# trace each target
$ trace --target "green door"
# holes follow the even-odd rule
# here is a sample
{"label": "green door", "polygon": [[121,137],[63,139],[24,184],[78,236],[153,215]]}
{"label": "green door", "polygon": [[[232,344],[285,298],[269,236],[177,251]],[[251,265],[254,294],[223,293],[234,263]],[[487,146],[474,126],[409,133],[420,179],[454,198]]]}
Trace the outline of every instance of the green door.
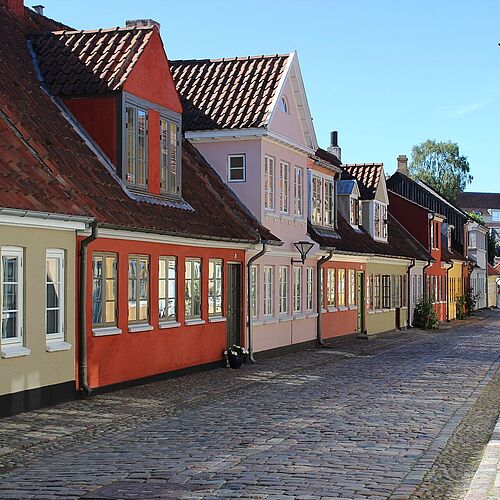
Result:
{"label": "green door", "polygon": [[241,276],[241,265],[237,263],[228,263],[227,268],[227,318],[226,322],[227,332],[227,346],[240,345],[241,341],[241,329],[242,323],[241,319],[242,311],[242,292],[241,287],[242,283]]}
{"label": "green door", "polygon": [[364,272],[358,272],[357,275],[357,331],[359,335],[365,332],[365,301]]}

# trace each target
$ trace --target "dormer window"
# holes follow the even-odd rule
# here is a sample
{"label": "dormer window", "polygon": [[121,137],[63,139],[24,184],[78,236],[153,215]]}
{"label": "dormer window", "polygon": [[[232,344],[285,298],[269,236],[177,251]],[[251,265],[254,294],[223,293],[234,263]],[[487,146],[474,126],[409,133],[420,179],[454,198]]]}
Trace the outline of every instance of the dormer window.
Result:
{"label": "dormer window", "polygon": [[330,226],[334,224],[334,195],[333,182],[325,179],[325,185],[324,208],[324,213],[323,222],[325,226]]}
{"label": "dormer window", "polygon": [[127,183],[142,188],[147,188],[148,177],[147,166],[147,145],[146,141],[147,135],[147,111],[141,108],[126,104],[126,135],[127,166],[126,177]]}
{"label": "dormer window", "polygon": [[321,197],[322,193],[322,178],[315,176],[313,176],[312,181],[312,223],[315,224],[321,225],[322,221],[322,209],[321,211],[322,203]]}
{"label": "dormer window", "polygon": [[362,224],[362,204],[360,200],[353,196],[350,196],[350,224],[353,226],[358,226]]}
{"label": "dormer window", "polygon": [[175,122],[163,116],[160,119],[160,189],[162,193],[175,194],[179,191],[179,167],[180,163],[179,152],[179,125]]}
{"label": "dormer window", "polygon": [[476,248],[477,243],[476,240],[476,233],[469,232],[469,242],[468,247],[473,249]]}
{"label": "dormer window", "polygon": [[285,96],[282,96],[281,99],[280,104],[280,108],[283,113],[288,114],[288,102]]}
{"label": "dormer window", "polygon": [[335,222],[334,193],[334,182],[330,179],[321,177],[317,175],[312,175],[311,198],[311,222],[314,224],[326,226],[333,226]]}
{"label": "dormer window", "polygon": [[375,202],[374,209],[374,237],[379,239],[387,240],[387,206],[381,203]]}

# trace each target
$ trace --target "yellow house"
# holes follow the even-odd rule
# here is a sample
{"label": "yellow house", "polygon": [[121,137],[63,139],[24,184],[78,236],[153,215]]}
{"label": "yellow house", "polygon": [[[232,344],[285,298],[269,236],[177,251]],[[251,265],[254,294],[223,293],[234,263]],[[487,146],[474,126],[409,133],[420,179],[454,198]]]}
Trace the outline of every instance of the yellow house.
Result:
{"label": "yellow house", "polygon": [[457,298],[463,295],[466,287],[467,265],[465,261],[453,258],[448,261],[450,265],[449,266],[447,276],[448,274],[448,320],[453,320],[457,318],[457,306],[456,304]]}
{"label": "yellow house", "polygon": [[499,302],[500,274],[500,270],[497,269],[489,264],[488,265],[488,288],[487,307],[499,307]]}

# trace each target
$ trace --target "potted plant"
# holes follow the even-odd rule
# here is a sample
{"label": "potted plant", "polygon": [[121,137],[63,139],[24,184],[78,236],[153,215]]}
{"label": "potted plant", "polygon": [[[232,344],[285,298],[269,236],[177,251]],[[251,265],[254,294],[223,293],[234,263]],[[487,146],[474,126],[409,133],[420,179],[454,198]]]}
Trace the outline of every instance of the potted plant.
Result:
{"label": "potted plant", "polygon": [[244,347],[234,345],[228,349],[224,352],[229,366],[234,369],[239,369],[244,361],[246,364],[247,357],[249,353]]}

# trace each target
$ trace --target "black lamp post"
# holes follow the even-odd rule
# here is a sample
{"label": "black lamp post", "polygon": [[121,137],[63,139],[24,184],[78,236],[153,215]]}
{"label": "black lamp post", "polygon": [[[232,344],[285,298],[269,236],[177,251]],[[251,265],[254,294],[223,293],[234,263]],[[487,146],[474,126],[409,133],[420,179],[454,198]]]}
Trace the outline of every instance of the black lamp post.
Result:
{"label": "black lamp post", "polygon": [[308,241],[301,241],[293,243],[296,248],[300,254],[301,260],[296,260],[292,258],[290,263],[300,263],[304,264],[304,263],[306,259],[307,255],[314,245],[312,242]]}

